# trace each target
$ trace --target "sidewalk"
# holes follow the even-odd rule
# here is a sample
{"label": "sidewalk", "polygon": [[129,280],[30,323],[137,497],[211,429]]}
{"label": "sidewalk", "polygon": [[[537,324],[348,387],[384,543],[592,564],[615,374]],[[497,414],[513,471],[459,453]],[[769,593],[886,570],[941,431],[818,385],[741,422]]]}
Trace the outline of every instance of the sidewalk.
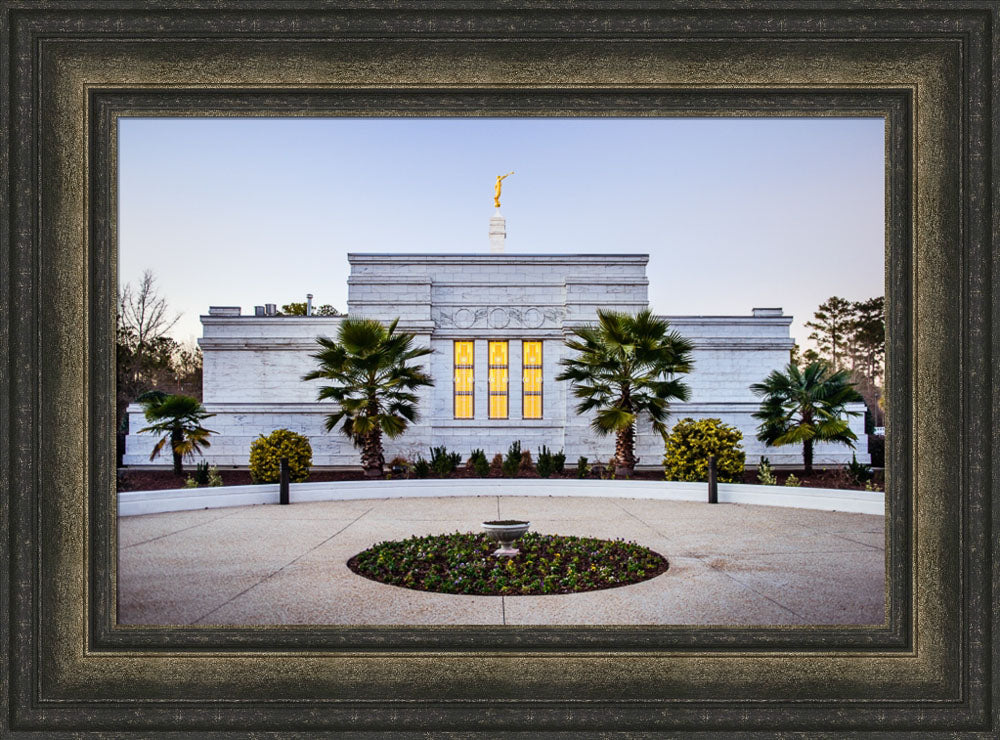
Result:
{"label": "sidewalk", "polygon": [[[183,625],[320,624],[475,624],[868,625],[884,623],[884,517],[871,515],[779,507],[636,499],[479,496],[401,499],[370,499],[194,510],[119,518],[119,623]],[[414,591],[373,582],[348,570],[346,559],[380,541],[455,531],[478,531],[481,521],[498,518],[528,518],[533,531],[632,540],[663,554],[671,564],[666,574],[642,583],[609,590],[558,596],[459,596]]]}

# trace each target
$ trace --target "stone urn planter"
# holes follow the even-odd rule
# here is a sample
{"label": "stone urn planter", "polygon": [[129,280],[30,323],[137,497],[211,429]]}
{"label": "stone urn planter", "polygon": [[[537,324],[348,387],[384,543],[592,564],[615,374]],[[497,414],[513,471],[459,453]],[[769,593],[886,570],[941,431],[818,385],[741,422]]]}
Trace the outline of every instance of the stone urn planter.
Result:
{"label": "stone urn planter", "polygon": [[510,557],[518,554],[519,550],[513,547],[513,543],[529,529],[530,522],[518,520],[496,520],[483,522],[482,526],[485,532],[492,538],[500,542],[500,546],[493,554],[498,557]]}

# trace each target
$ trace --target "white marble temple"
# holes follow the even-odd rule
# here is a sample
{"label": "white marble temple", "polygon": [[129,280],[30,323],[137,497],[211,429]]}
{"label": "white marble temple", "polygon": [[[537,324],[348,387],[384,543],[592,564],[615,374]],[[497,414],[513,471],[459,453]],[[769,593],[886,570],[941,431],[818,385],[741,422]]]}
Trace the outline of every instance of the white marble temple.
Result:
{"label": "white marble temple", "polygon": [[[595,321],[598,307],[634,312],[649,306],[646,254],[497,254],[349,254],[348,314],[389,321],[398,317],[400,329],[416,333],[418,343],[436,350],[425,362],[437,385],[421,392],[421,419],[400,440],[386,442],[386,457],[429,455],[429,447],[443,445],[466,456],[472,448],[483,448],[490,458],[516,440],[535,454],[543,443],[554,451],[564,450],[571,467],[581,455],[606,462],[614,452],[614,438],[597,438],[589,429],[589,419],[578,415],[567,384],[555,380],[571,329]],[[316,466],[358,466],[359,454],[347,438],[322,428],[327,405],[315,402],[318,384],[300,378],[315,366],[316,336],[335,336],[342,317],[278,317],[234,316],[230,310],[224,315],[203,315],[204,405],[215,415],[206,425],[217,432],[205,459],[220,466],[246,466],[252,439],[284,426],[309,436]],[[692,391],[690,402],[672,404],[672,417],[717,417],[743,431],[748,464],[766,454],[774,465],[801,464],[800,447],[765,448],[755,438],[756,422],[750,415],[760,405],[748,387],[787,363],[793,343],[788,330],[793,319],[777,309],[761,308],[741,316],[668,316],[671,327],[694,342],[694,370],[685,379]],[[475,419],[453,418],[453,341],[475,341]],[[543,344],[543,419],[522,419],[521,340],[540,340]],[[509,341],[509,418],[488,419],[487,341]],[[663,441],[641,423],[637,443],[640,468],[661,465]],[[148,465],[154,437],[132,433],[127,438],[125,465]],[[818,445],[813,461],[818,467],[849,462],[852,450],[840,445]],[[850,420],[859,440],[856,451],[859,461],[869,460],[861,415]],[[131,430],[145,426],[140,407],[129,406]],[[159,458],[156,464],[168,466],[168,458]]]}

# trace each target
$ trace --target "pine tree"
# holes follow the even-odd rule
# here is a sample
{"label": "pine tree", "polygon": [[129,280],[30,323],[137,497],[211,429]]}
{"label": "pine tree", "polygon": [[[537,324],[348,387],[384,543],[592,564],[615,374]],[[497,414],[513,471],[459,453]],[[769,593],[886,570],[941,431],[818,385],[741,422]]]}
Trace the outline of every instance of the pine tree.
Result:
{"label": "pine tree", "polygon": [[851,302],[837,296],[833,296],[819,306],[814,315],[814,321],[805,322],[806,327],[814,330],[808,337],[817,343],[820,354],[831,363],[834,370],[843,369],[845,359],[851,355],[852,322],[854,317],[854,308]]}

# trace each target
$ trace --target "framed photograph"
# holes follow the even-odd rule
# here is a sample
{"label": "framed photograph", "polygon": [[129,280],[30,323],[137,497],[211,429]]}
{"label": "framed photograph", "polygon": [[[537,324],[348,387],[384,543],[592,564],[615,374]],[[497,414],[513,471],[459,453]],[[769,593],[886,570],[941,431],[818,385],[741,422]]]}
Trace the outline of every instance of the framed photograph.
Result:
{"label": "framed photograph", "polygon": [[[0,622],[5,657],[3,730],[14,737],[45,733],[223,734],[244,732],[414,734],[685,734],[727,737],[796,733],[992,737],[997,731],[996,563],[994,390],[996,301],[995,154],[997,6],[988,2],[927,3],[916,9],[894,3],[675,3],[469,4],[369,2],[283,6],[237,2],[172,8],[93,1],[68,7],[3,2],[4,233],[9,235],[0,268],[5,307],[1,343],[9,360],[3,383],[3,526],[10,584],[0,595],[7,619]],[[116,433],[123,413],[116,405],[116,325],[121,304],[124,138],[130,121],[217,118],[334,121],[864,119],[880,121],[884,138],[886,491],[883,620],[679,624],[560,619],[534,624],[303,620],[123,619]],[[464,307],[458,297],[430,321],[449,326],[444,406],[453,426],[467,418],[540,426],[551,403],[547,303]],[[354,303],[374,311],[389,282],[373,280],[385,266],[354,259]],[[506,229],[499,201],[517,182],[496,177],[489,246],[502,250]],[[232,315],[208,312],[204,337],[224,346]],[[421,280],[411,275],[401,305],[420,307]],[[816,280],[831,256],[816,250]],[[516,393],[505,392],[507,373],[517,376]],[[172,582],[162,559],[160,590]]]}
{"label": "framed photograph", "polygon": [[[886,120],[880,117],[385,117],[185,118],[119,116],[117,125],[119,310],[116,362],[118,426],[116,626],[441,625],[882,626],[886,621],[886,573],[883,427]],[[619,354],[608,339],[568,352],[594,326],[656,349],[650,360]],[[793,442],[760,437],[763,396],[789,395],[775,411]],[[344,432],[371,418],[386,427],[357,441]],[[278,455],[289,455],[288,495],[283,499]],[[517,545],[498,549],[489,534],[515,533]],[[389,326],[410,348],[400,353],[387,346]],[[352,397],[375,398],[383,412],[353,406]],[[597,354],[608,356],[610,370],[591,371]],[[382,364],[375,376],[360,371],[372,357]],[[817,275],[815,254],[835,254]],[[395,395],[398,377],[413,384],[404,396]],[[626,397],[638,414],[617,418]],[[592,428],[598,418],[613,420],[605,434]]]}

